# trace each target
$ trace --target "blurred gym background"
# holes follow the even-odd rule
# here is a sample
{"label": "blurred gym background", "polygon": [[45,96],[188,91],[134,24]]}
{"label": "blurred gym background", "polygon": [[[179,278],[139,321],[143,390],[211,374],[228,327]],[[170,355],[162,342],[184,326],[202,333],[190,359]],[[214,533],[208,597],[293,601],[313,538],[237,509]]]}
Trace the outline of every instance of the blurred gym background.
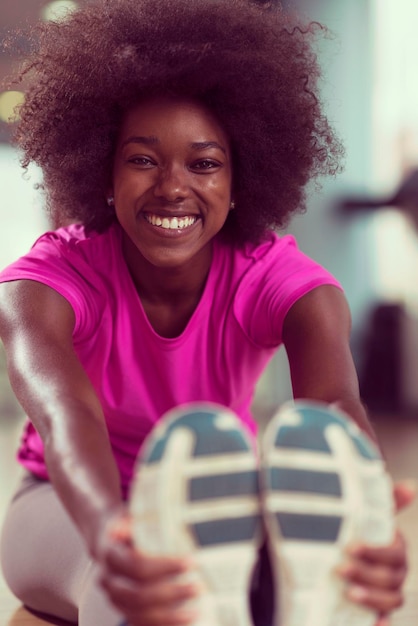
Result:
{"label": "blurred gym background", "polygon": [[[320,41],[318,49],[324,71],[322,90],[329,117],[346,147],[345,170],[337,178],[324,180],[321,189],[312,188],[307,214],[294,219],[288,230],[296,235],[301,248],[331,271],[343,283],[353,316],[352,347],[365,400],[371,410],[386,411],[418,412],[418,282],[415,277],[418,264],[417,232],[418,214],[418,147],[418,81],[416,77],[416,64],[418,60],[418,39],[414,30],[418,17],[418,7],[415,0],[399,0],[395,3],[382,0],[288,0],[283,3],[285,9],[299,11],[308,19],[325,23],[330,32]],[[40,175],[35,168],[24,176],[18,164],[18,156],[10,145],[13,109],[22,97],[18,85],[6,88],[3,83],[0,93],[0,220],[0,269],[26,251],[38,234],[47,228],[47,219],[42,210],[42,196],[33,188]],[[47,19],[73,9],[84,0],[60,0],[49,2],[38,0],[1,0],[0,37],[4,41],[12,30],[24,28],[38,19]],[[268,410],[291,396],[285,353],[279,353],[260,383],[256,401]],[[16,54],[5,50],[0,59],[0,81],[4,81],[19,61]],[[408,194],[395,196],[405,181],[409,182]],[[17,42],[23,54],[28,45],[23,34]]]}
{"label": "blurred gym background", "polygon": [[[324,23],[330,31],[317,47],[324,73],[321,88],[329,117],[346,147],[345,169],[338,177],[324,180],[320,189],[310,188],[307,213],[294,219],[288,230],[295,235],[302,250],[330,270],[343,285],[351,308],[353,320],[352,348],[359,375],[363,398],[368,406],[393,478],[418,478],[418,113],[418,38],[415,30],[418,19],[418,3],[414,0],[284,0],[284,10],[298,10],[308,19]],[[14,106],[22,100],[18,85],[6,87],[4,81],[20,61],[14,52],[3,50],[0,55],[0,270],[26,251],[37,237],[48,228],[42,197],[35,187],[41,177],[35,167],[24,174],[19,165],[19,158],[10,142]],[[3,350],[0,343],[0,523],[19,471],[14,456],[24,417],[10,389]],[[27,27],[31,22],[58,16],[89,0],[0,0],[0,41],[6,40],[10,32]],[[262,422],[276,407],[292,397],[286,355],[282,349],[273,360],[259,384],[254,404],[255,412]],[[394,619],[393,626],[415,626],[418,618],[418,544],[417,533],[418,503],[400,516],[400,524],[409,542],[412,566],[406,589],[406,604]],[[41,624],[37,619],[32,622],[7,589],[0,576],[0,625]],[[27,43],[23,34],[18,41],[21,52],[26,52]]]}

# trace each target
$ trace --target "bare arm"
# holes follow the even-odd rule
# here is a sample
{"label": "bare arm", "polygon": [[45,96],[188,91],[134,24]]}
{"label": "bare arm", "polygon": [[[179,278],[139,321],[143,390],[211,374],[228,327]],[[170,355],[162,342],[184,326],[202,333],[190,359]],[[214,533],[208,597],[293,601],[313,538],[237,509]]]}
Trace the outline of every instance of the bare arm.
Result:
{"label": "bare arm", "polygon": [[73,348],[72,333],[74,325],[74,314],[68,302],[53,290],[39,283],[28,281],[18,281],[0,285],[0,333],[6,349],[11,382],[17,397],[41,436],[45,446],[45,456],[50,478],[58,495],[85,539],[91,554],[100,565],[100,581],[109,598],[131,624],[151,624],[186,623],[183,602],[197,595],[196,587],[172,578],[188,570],[191,565],[180,558],[148,556],[134,549],[130,531],[130,519],[121,498],[119,473],[112,453],[104,417],[98,398]]}
{"label": "bare arm", "polygon": [[310,292],[293,305],[286,318],[283,331],[284,342],[288,356],[294,397],[317,400],[336,405],[354,419],[364,431],[376,439],[359,395],[358,380],[350,349],[351,316],[344,294],[338,289],[331,286],[322,286]]}
{"label": "bare arm", "polygon": [[[355,420],[363,430],[376,439],[360,398],[357,377],[349,345],[351,318],[344,295],[335,287],[325,286],[311,291],[292,307],[285,321],[284,340],[289,359],[294,397],[317,400],[336,405]],[[339,572],[348,583],[347,593],[351,599],[370,607],[383,616],[402,604],[402,586],[407,570],[406,548],[402,536],[398,533],[390,546],[383,548],[358,545],[347,552],[345,564]],[[395,488],[395,496],[407,503],[412,500],[414,494],[408,493],[401,485]],[[384,626],[386,622],[384,617],[376,626]]]}
{"label": "bare arm", "polygon": [[100,403],[88,378],[73,348],[72,335],[74,316],[72,308],[65,299],[49,287],[33,281],[18,281],[0,285],[0,333],[6,349],[11,384],[19,401],[41,436],[45,447],[45,457],[51,481],[68,511],[85,538],[90,551],[94,554],[104,521],[110,518],[122,505],[119,482],[119,474],[114,460]]}

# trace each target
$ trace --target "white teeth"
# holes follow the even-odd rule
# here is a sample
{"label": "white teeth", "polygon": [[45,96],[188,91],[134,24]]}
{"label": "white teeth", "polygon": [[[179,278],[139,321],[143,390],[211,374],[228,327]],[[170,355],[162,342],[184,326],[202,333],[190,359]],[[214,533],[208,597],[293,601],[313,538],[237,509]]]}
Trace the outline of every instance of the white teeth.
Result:
{"label": "white teeth", "polygon": [[162,218],[156,215],[146,214],[145,216],[148,222],[155,226],[158,226],[164,229],[180,230],[192,226],[196,222],[197,218],[196,216],[190,216],[179,218],[175,217],[171,218],[166,217]]}

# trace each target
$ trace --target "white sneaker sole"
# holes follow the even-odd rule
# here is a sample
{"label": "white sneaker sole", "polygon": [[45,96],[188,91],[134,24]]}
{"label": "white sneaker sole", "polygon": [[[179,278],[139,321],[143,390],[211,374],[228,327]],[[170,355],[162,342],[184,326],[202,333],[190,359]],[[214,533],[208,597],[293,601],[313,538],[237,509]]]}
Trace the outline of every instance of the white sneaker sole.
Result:
{"label": "white sneaker sole", "polygon": [[261,517],[260,513],[257,460],[251,439],[235,415],[230,411],[215,404],[203,403],[183,406],[167,413],[146,441],[140,454],[130,496],[130,506],[134,521],[133,530],[135,543],[142,550],[153,555],[192,555],[198,566],[195,574],[198,578],[203,590],[197,605],[200,617],[193,626],[248,626],[252,624],[248,602],[248,592],[261,538]]}
{"label": "white sneaker sole", "polygon": [[387,545],[392,541],[394,531],[392,486],[377,449],[355,424],[340,413],[320,404],[296,402],[285,405],[272,420],[267,428],[263,441],[262,480],[263,504],[279,609],[276,613],[276,626],[374,626],[377,616],[371,611],[348,601],[344,595],[344,583],[333,571],[343,560],[344,547],[354,540],[376,545]]}

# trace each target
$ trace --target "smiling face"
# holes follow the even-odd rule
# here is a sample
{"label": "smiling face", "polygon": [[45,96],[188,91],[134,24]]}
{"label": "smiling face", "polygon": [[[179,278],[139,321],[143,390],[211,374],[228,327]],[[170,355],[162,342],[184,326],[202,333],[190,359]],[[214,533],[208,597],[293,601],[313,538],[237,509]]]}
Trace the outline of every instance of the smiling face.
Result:
{"label": "smiling face", "polygon": [[209,110],[196,101],[170,98],[154,98],[141,103],[129,110],[123,121],[118,140],[114,163],[112,194],[114,198],[116,214],[125,234],[125,252],[131,271],[135,272],[135,265],[142,265],[144,260],[157,268],[172,268],[182,266],[209,268],[211,256],[211,241],[224,225],[230,207],[232,174],[229,141],[224,131]]}

